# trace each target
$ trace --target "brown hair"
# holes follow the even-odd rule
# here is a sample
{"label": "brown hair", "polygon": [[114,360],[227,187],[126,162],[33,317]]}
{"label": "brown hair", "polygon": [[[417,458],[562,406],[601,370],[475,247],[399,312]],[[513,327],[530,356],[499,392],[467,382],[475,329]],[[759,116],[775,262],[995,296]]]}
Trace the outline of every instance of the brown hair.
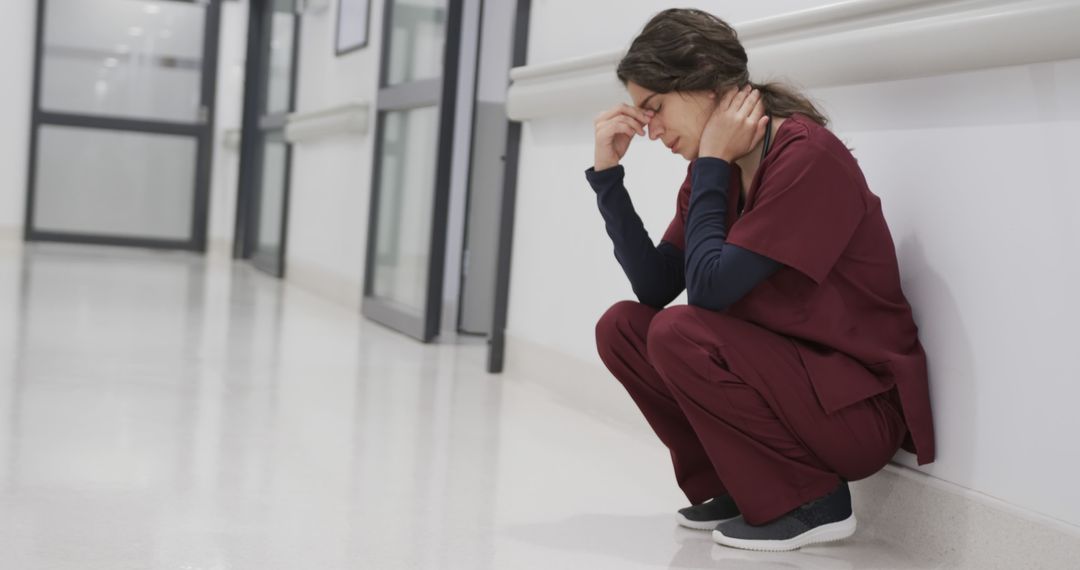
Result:
{"label": "brown hair", "polygon": [[654,16],[635,39],[617,67],[617,75],[624,86],[629,80],[651,91],[662,93],[706,90],[720,92],[730,87],[741,87],[749,83],[760,91],[767,114],[778,117],[786,117],[799,112],[824,127],[829,120],[809,99],[790,87],[780,83],[755,84],[750,82],[747,67],[747,55],[733,28],[721,19],[704,11],[695,9],[668,9]]}

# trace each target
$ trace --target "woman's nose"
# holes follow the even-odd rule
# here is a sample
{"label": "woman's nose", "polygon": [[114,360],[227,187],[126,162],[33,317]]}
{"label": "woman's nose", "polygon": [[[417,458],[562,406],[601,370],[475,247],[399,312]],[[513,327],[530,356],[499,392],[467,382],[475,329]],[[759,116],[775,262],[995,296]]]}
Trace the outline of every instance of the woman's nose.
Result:
{"label": "woman's nose", "polygon": [[648,136],[650,140],[655,140],[662,136],[663,131],[658,122],[653,118],[647,125]]}

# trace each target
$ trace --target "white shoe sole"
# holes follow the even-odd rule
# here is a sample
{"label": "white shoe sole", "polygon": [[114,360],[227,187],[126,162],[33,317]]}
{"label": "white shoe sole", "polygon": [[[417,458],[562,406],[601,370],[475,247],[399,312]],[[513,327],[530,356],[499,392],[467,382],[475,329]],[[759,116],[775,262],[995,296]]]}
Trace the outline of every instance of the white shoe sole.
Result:
{"label": "white shoe sole", "polygon": [[856,529],[856,519],[853,513],[848,519],[820,526],[795,537],[784,540],[763,540],[743,539],[727,537],[719,531],[714,530],[713,535],[714,541],[721,545],[748,550],[777,552],[794,550],[811,544],[826,543],[845,539],[853,535]]}
{"label": "white shoe sole", "polygon": [[698,530],[714,530],[718,524],[739,518],[739,514],[738,516],[726,519],[720,519],[708,521],[693,521],[687,518],[681,513],[676,512],[676,518],[679,525],[688,528]]}

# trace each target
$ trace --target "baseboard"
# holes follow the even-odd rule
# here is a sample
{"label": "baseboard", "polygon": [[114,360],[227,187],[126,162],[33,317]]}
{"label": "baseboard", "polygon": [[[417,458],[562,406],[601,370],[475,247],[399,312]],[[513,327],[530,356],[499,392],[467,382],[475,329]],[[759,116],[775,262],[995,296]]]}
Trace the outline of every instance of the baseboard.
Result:
{"label": "baseboard", "polygon": [[[232,253],[232,241],[228,239],[218,238],[213,238],[207,241],[206,253],[208,257],[222,257],[231,259]],[[22,226],[0,226],[0,244],[11,245],[22,247],[25,242],[24,229]]]}
{"label": "baseboard", "polygon": [[861,531],[869,538],[893,544],[929,567],[946,568],[1063,568],[1076,568],[1080,560],[1080,528],[927,475],[905,466],[890,464],[881,472],[851,485],[855,508]]}
{"label": "baseboard", "polygon": [[623,388],[604,368],[598,357],[592,362],[570,356],[560,351],[515,337],[508,332],[506,339],[504,372],[511,377],[525,379],[545,387],[548,395],[552,399],[584,411],[604,422],[618,425],[622,429],[638,432],[642,437],[655,437],[650,428]]}
{"label": "baseboard", "polygon": [[323,268],[317,265],[293,258],[288,258],[286,262],[285,280],[318,295],[355,311],[359,311],[360,307],[362,284],[357,280],[350,279],[332,271]]}
{"label": "baseboard", "polygon": [[21,247],[24,242],[24,230],[22,226],[0,226],[0,244],[7,246],[14,246]]}
{"label": "baseboard", "polygon": [[[927,566],[943,568],[1080,568],[1080,528],[893,462],[878,474],[851,484],[860,531],[866,537],[891,544],[918,559],[925,559]],[[506,373],[509,377],[540,385],[552,399],[578,409],[601,421],[650,439],[655,436],[624,390],[598,360],[586,361],[508,334],[506,342]]]}
{"label": "baseboard", "polygon": [[226,258],[231,259],[233,254],[233,243],[231,239],[221,238],[210,238],[207,243],[206,255],[209,257],[220,258]]}

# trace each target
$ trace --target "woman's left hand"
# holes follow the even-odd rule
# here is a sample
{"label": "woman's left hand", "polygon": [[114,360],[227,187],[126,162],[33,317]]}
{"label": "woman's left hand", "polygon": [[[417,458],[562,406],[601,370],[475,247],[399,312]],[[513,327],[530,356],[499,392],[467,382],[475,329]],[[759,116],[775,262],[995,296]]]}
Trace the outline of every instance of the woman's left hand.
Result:
{"label": "woman's left hand", "polygon": [[741,89],[732,88],[725,93],[707,121],[701,134],[698,157],[715,157],[731,162],[744,156],[757,146],[764,136],[768,118],[765,114],[760,92],[748,85]]}

